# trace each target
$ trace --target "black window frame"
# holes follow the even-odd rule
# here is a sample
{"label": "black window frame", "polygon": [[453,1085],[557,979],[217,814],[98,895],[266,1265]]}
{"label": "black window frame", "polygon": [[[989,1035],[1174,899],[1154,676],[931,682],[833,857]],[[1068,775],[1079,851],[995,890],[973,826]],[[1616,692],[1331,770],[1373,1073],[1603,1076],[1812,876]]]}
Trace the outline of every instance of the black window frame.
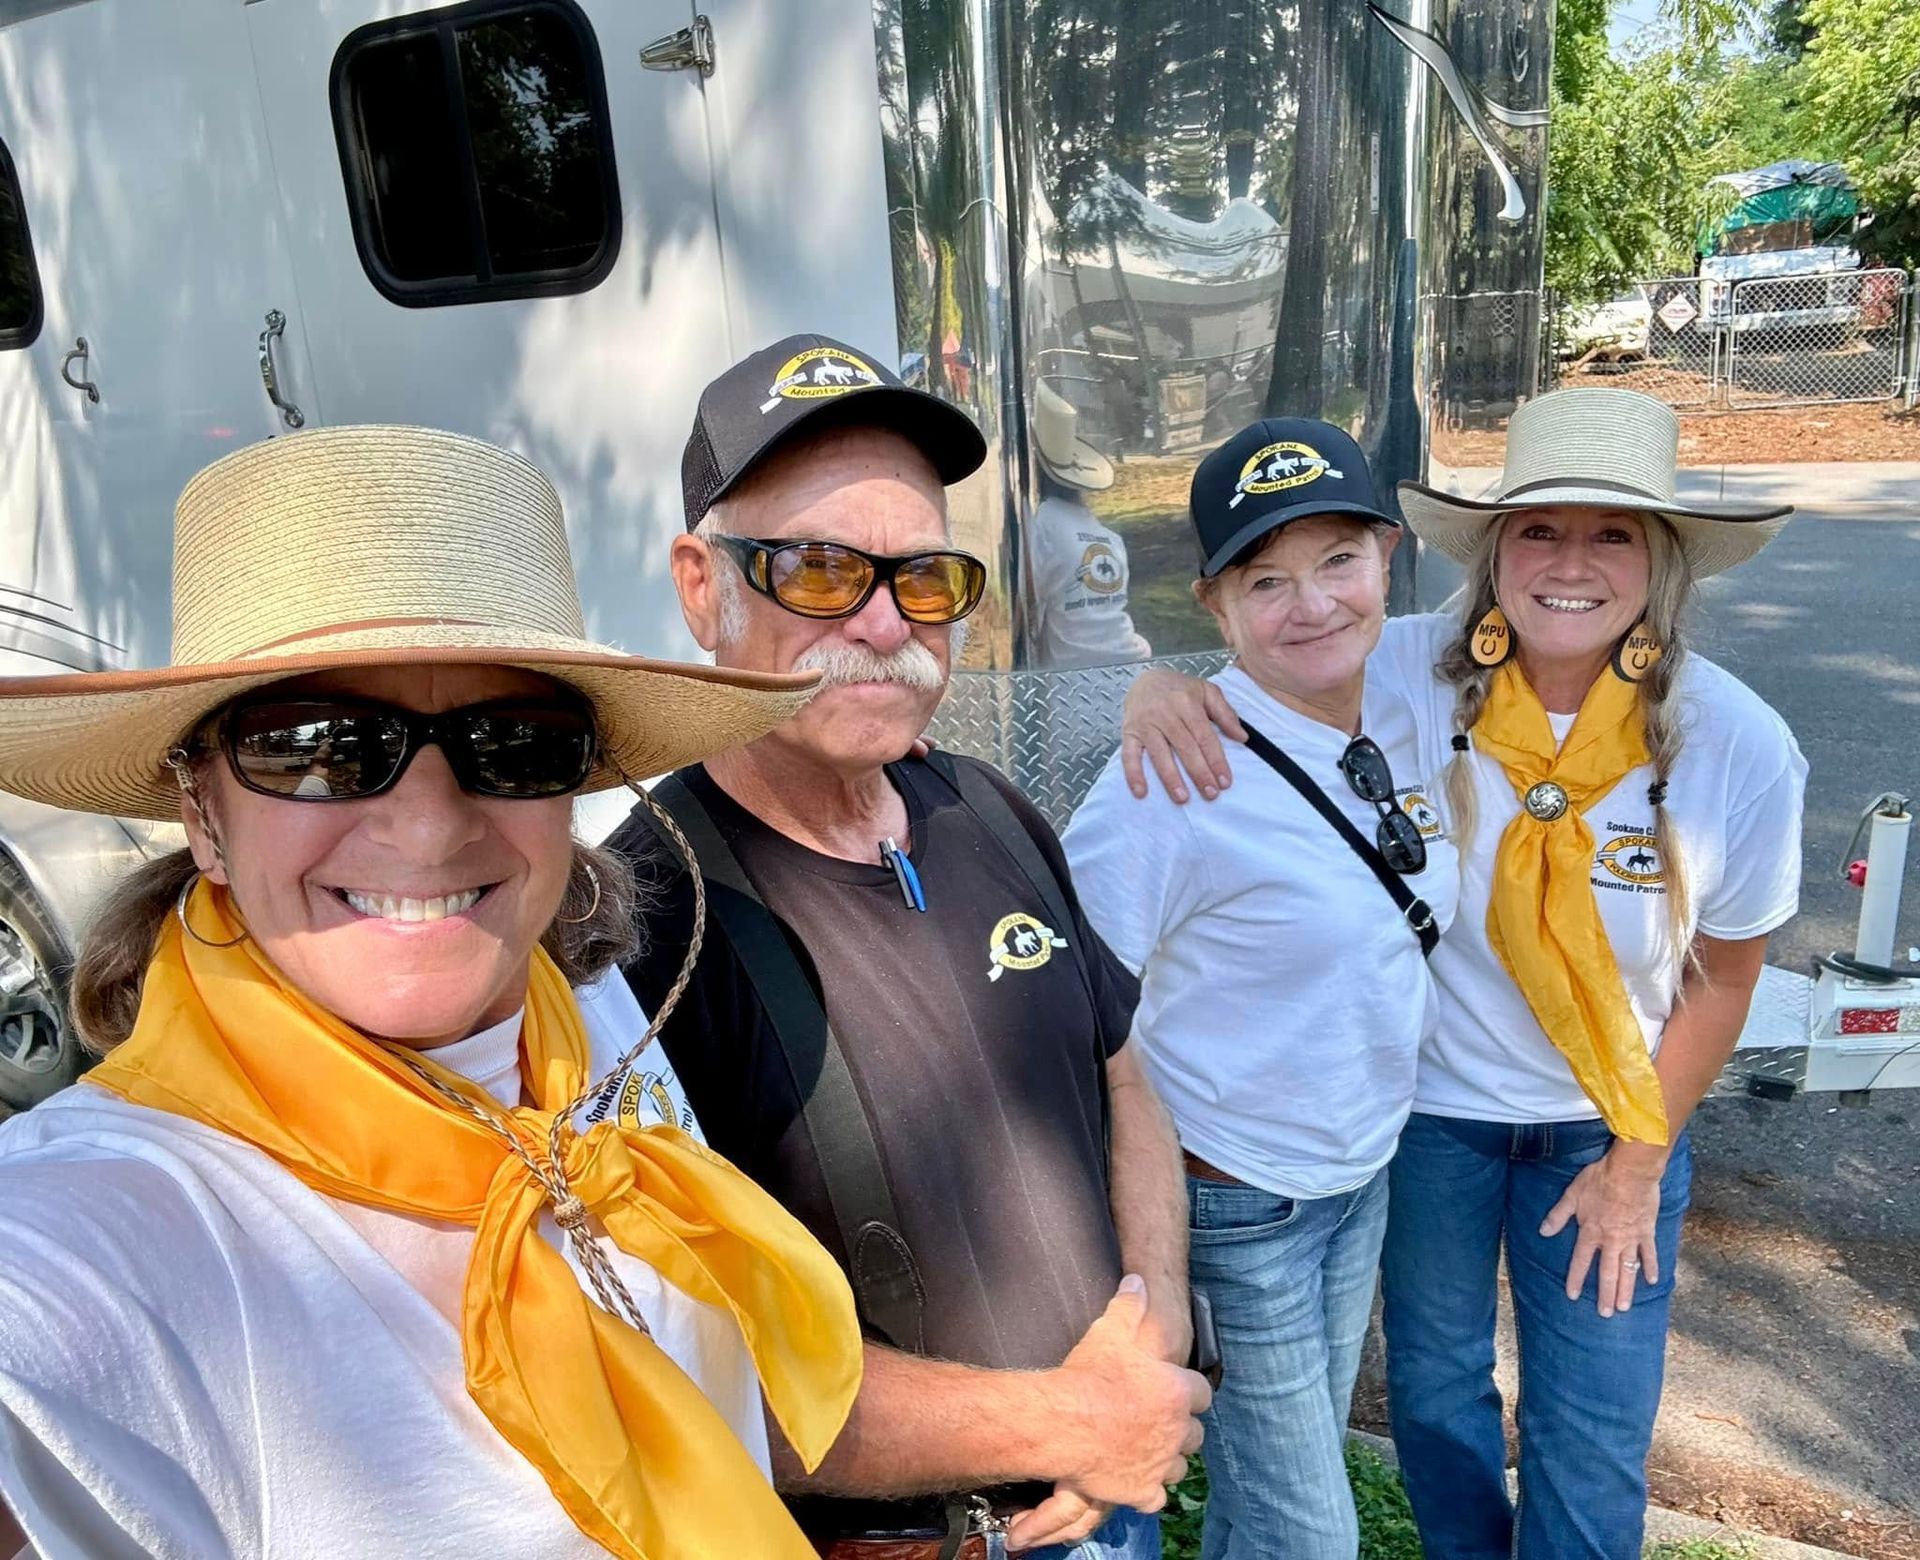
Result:
{"label": "black window frame", "polygon": [[[575,0],[466,0],[462,3],[368,23],[348,34],[333,57],[329,86],[333,124],[356,249],[366,276],[383,296],[402,307],[428,308],[503,300],[560,296],[590,291],[607,277],[617,260],[622,240],[623,218],[603,59],[591,21]],[[493,278],[470,128],[466,115],[456,32],[488,17],[544,12],[560,16],[578,39],[587,71],[586,85],[599,154],[606,229],[596,253],[583,265]],[[394,276],[382,262],[374,242],[378,206],[364,176],[358,139],[354,134],[346,76],[356,56],[369,45],[399,38],[436,36],[450,100],[459,106],[452,129],[467,170],[466,210],[479,279],[411,281]]]}
{"label": "black window frame", "polygon": [[45,318],[44,296],[37,265],[37,258],[24,196],[10,148],[0,139],[0,179],[10,192],[14,202],[25,256],[27,277],[32,299],[31,311],[24,324],[0,329],[0,351],[23,350],[32,346],[41,333]]}

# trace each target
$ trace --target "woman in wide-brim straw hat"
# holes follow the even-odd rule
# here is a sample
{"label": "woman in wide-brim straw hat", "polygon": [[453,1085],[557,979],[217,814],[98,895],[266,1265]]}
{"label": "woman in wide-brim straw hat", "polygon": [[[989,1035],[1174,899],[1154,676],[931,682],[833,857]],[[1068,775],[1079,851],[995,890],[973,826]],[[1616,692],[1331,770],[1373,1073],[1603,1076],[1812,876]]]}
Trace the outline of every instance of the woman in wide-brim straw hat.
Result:
{"label": "woman in wide-brim straw hat", "polygon": [[[1691,1173],[1685,1125],[1735,1046],[1770,933],[1796,913],[1805,764],[1786,725],[1750,688],[1687,648],[1686,621],[1697,581],[1752,557],[1782,530],[1788,510],[1704,508],[1675,500],[1678,421],[1667,407],[1631,391],[1577,388],[1544,395],[1515,412],[1497,495],[1475,502],[1403,483],[1401,512],[1420,539],[1466,566],[1459,612],[1391,620],[1368,672],[1406,687],[1448,776],[1441,810],[1462,853],[1460,911],[1431,962],[1440,998],[1437,1026],[1420,1059],[1413,1110],[1393,1163],[1383,1277],[1392,1429],[1423,1542],[1430,1556],[1638,1557],[1648,1452],[1661,1386],[1670,1297]],[[1156,674],[1129,711],[1128,761],[1137,771],[1143,749],[1166,774],[1177,759],[1209,789],[1225,782],[1225,764],[1201,696]],[[1521,1353],[1519,1509],[1508,1500],[1500,1398],[1493,1379],[1496,1278],[1504,1245]]]}
{"label": "woman in wide-brim straw hat", "polygon": [[557,495],[527,462],[473,439],[407,428],[342,428],[296,435],[228,455],[190,482],[175,514],[174,665],[154,670],[0,681],[0,787],[57,806],[185,822],[190,847],[146,866],[115,895],[88,936],[74,978],[74,1015],[101,1061],[85,1080],[0,1130],[0,1494],[43,1555],[231,1555],[800,1556],[810,1553],[770,1488],[762,1404],[809,1465],[832,1443],[858,1385],[860,1344],[845,1280],[800,1225],[687,1131],[641,1124],[632,1100],[671,1087],[620,979],[597,980],[629,946],[633,885],[616,860],[572,840],[571,799],[757,738],[804,702],[810,681],[635,659],[585,639]]}

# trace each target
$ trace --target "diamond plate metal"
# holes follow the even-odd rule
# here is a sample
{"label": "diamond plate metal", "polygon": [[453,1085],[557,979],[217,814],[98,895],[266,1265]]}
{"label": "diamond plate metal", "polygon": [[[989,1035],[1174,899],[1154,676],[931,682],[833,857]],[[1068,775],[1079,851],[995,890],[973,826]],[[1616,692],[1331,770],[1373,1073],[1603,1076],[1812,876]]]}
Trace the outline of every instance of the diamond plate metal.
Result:
{"label": "diamond plate metal", "polygon": [[1162,658],[1156,661],[1063,671],[957,672],[927,734],[941,747],[985,759],[1006,773],[1057,830],[1063,828],[1118,744],[1125,693],[1145,665],[1163,666],[1193,676],[1209,676],[1229,660],[1225,650]]}

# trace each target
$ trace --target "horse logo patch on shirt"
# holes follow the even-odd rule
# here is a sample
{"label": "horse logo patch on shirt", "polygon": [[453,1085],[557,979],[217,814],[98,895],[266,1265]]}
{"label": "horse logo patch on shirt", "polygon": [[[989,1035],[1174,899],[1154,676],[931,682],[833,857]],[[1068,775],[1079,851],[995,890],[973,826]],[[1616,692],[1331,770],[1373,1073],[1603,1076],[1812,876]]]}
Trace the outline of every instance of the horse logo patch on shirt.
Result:
{"label": "horse logo patch on shirt", "polygon": [[1400,807],[1413,822],[1423,838],[1430,839],[1438,837],[1443,831],[1440,815],[1427,797],[1417,791],[1407,791],[1400,796]]}
{"label": "horse logo patch on shirt", "polygon": [[990,936],[990,982],[997,982],[1007,969],[1030,970],[1044,965],[1051,960],[1053,949],[1067,947],[1066,940],[1031,915],[1024,912],[1016,912],[1000,918]]}
{"label": "horse logo patch on shirt", "polygon": [[[1618,833],[1596,851],[1596,868],[1602,868],[1615,879],[1643,891],[1658,888],[1665,880],[1655,837],[1651,833]],[[1595,880],[1598,886],[1615,887],[1596,873]]]}

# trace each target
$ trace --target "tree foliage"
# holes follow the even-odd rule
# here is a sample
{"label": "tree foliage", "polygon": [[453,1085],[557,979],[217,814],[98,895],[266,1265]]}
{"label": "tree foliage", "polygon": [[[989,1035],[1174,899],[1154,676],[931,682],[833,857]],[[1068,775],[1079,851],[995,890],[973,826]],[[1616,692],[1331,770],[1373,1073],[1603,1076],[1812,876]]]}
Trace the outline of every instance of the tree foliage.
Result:
{"label": "tree foliage", "polygon": [[1920,265],[1920,7],[1911,0],[1809,0],[1800,15],[1810,34],[1796,72],[1799,122],[1807,136],[1818,135],[1826,153],[1845,163],[1875,218],[1866,240],[1877,259],[1905,266]]}
{"label": "tree foliage", "polygon": [[1612,0],[1559,0],[1549,155],[1547,281],[1572,303],[1597,299],[1635,279],[1692,272],[1694,235],[1729,197],[1708,188],[1711,177],[1791,157],[1841,161],[1876,216],[1863,241],[1876,261],[1920,265],[1920,5],[1914,0],[1776,0],[1764,7],[1737,0],[1670,0],[1653,40],[1618,58],[1607,49],[1606,26]]}

